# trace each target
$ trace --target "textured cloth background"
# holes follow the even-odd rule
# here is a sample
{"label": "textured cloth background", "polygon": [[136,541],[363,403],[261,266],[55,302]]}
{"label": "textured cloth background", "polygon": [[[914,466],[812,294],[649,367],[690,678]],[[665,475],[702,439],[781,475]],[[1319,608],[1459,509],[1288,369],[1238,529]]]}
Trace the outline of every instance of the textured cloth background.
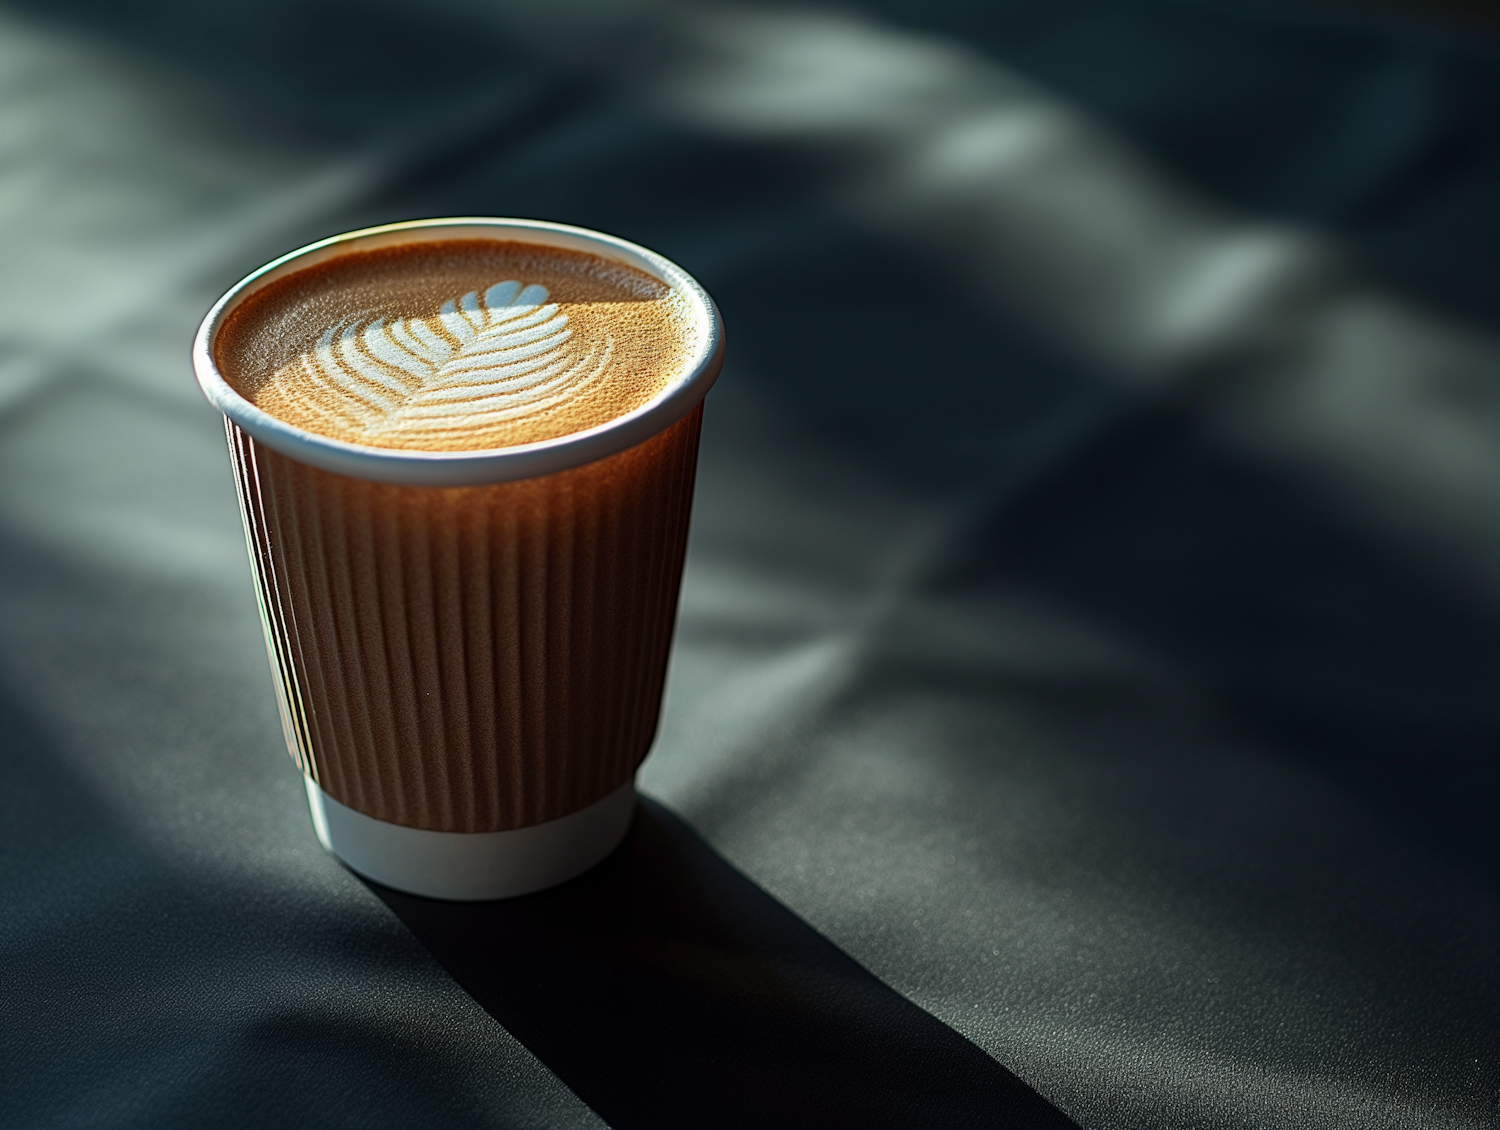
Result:
{"label": "textured cloth background", "polygon": [[[498,1025],[372,891],[318,849],[277,721],[220,422],[192,385],[186,347],[210,301],[265,259],[333,231],[418,215],[518,214],[594,226],[660,249],[702,280],[726,313],[731,359],[707,406],[697,504],[664,727],[639,784],[839,950],[1089,1128],[1500,1126],[1500,858],[1495,839],[1500,721],[1500,90],[1491,49],[1409,23],[1215,0],[866,4],[837,10],[582,3],[530,8],[474,3],[64,3],[0,7],[0,318],[0,1119],[6,1126],[598,1126],[554,1054]],[[665,971],[711,995],[719,974],[661,955]]]}

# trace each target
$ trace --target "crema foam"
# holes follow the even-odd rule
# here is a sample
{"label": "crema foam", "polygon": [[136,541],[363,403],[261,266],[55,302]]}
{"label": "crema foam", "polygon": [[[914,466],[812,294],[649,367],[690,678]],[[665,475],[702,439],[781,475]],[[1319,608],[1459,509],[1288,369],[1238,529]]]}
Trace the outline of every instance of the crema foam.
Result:
{"label": "crema foam", "polygon": [[598,426],[649,403],[684,371],[696,343],[687,301],[670,287],[633,268],[586,253],[516,242],[453,240],[356,251],[285,276],[253,293],[230,314],[216,339],[215,360],[231,387],[264,411],[288,423],[331,438],[376,447],[428,450],[492,449],[560,437]]}

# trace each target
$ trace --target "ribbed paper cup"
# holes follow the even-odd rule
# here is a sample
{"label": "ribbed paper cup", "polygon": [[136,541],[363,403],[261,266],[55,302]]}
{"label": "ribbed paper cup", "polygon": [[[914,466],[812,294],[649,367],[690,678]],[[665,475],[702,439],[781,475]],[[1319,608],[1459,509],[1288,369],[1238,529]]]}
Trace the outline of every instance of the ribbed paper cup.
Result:
{"label": "ribbed paper cup", "polygon": [[[712,300],[690,276],[662,257],[622,240],[577,228],[526,220],[465,218],[392,225],[326,239],[275,261],[237,285],[208,314],[193,345],[196,376],[208,399],[223,412],[287,744],[306,777],[314,823],[326,848],[370,879],[413,893],[461,899],[506,897],[562,882],[602,859],[624,836],[634,810],[633,776],[654,738],[676,610],[694,484],[702,400],[722,365],[723,329]],[[281,276],[350,252],[421,241],[476,238],[531,243],[590,253],[643,271],[684,296],[698,321],[695,349],[677,379],[643,407],[588,431],[532,444],[474,452],[391,450],[332,440],[268,416],[228,386],[214,363],[214,336],[238,303]]]}

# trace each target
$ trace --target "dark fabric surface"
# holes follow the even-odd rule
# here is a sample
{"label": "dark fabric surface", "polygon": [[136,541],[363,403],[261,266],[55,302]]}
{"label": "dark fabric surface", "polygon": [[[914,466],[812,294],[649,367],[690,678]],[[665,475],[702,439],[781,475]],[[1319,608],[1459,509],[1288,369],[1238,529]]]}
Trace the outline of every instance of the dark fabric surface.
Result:
{"label": "dark fabric surface", "polygon": [[[868,4],[841,8],[312,2],[230,6],[70,2],[0,8],[0,881],[0,1122],[8,1126],[839,1124],[881,1115],[891,1124],[1123,1127],[1484,1127],[1500,1125],[1500,786],[1500,344],[1496,344],[1500,85],[1491,48],[1415,22],[1246,3]],[[662,733],[639,781],[650,802],[623,855],[569,888],[513,904],[460,911],[371,890],[318,849],[277,724],[220,424],[191,385],[186,342],[213,297],[264,260],[317,236],[389,219],[464,213],[533,216],[599,227],[660,249],[702,279],[726,313],[731,359],[708,404],[694,531]]]}

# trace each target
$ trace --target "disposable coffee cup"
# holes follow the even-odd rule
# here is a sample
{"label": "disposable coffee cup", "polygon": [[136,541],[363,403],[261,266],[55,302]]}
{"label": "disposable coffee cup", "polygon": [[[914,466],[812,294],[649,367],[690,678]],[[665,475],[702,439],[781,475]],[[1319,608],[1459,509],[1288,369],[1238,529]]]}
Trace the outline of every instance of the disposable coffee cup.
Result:
{"label": "disposable coffee cup", "polygon": [[[462,901],[516,896],[566,881],[598,863],[623,840],[635,811],[634,776],[655,735],[675,619],[695,478],[702,400],[720,371],[725,340],[718,312],[706,292],[675,263],[627,241],[579,228],[520,219],[458,218],[391,224],[325,239],[277,259],[234,286],[207,314],[193,345],[195,375],[209,402],[222,411],[287,748],[304,774],[313,824],[326,849],[368,879],[409,893]],[[355,252],[456,239],[501,241],[583,253],[639,271],[671,290],[694,327],[677,375],[643,405],[587,430],[540,441],[482,450],[432,451],[366,446],[318,434],[263,411],[227,382],[215,361],[219,333],[238,305],[281,278]]]}

